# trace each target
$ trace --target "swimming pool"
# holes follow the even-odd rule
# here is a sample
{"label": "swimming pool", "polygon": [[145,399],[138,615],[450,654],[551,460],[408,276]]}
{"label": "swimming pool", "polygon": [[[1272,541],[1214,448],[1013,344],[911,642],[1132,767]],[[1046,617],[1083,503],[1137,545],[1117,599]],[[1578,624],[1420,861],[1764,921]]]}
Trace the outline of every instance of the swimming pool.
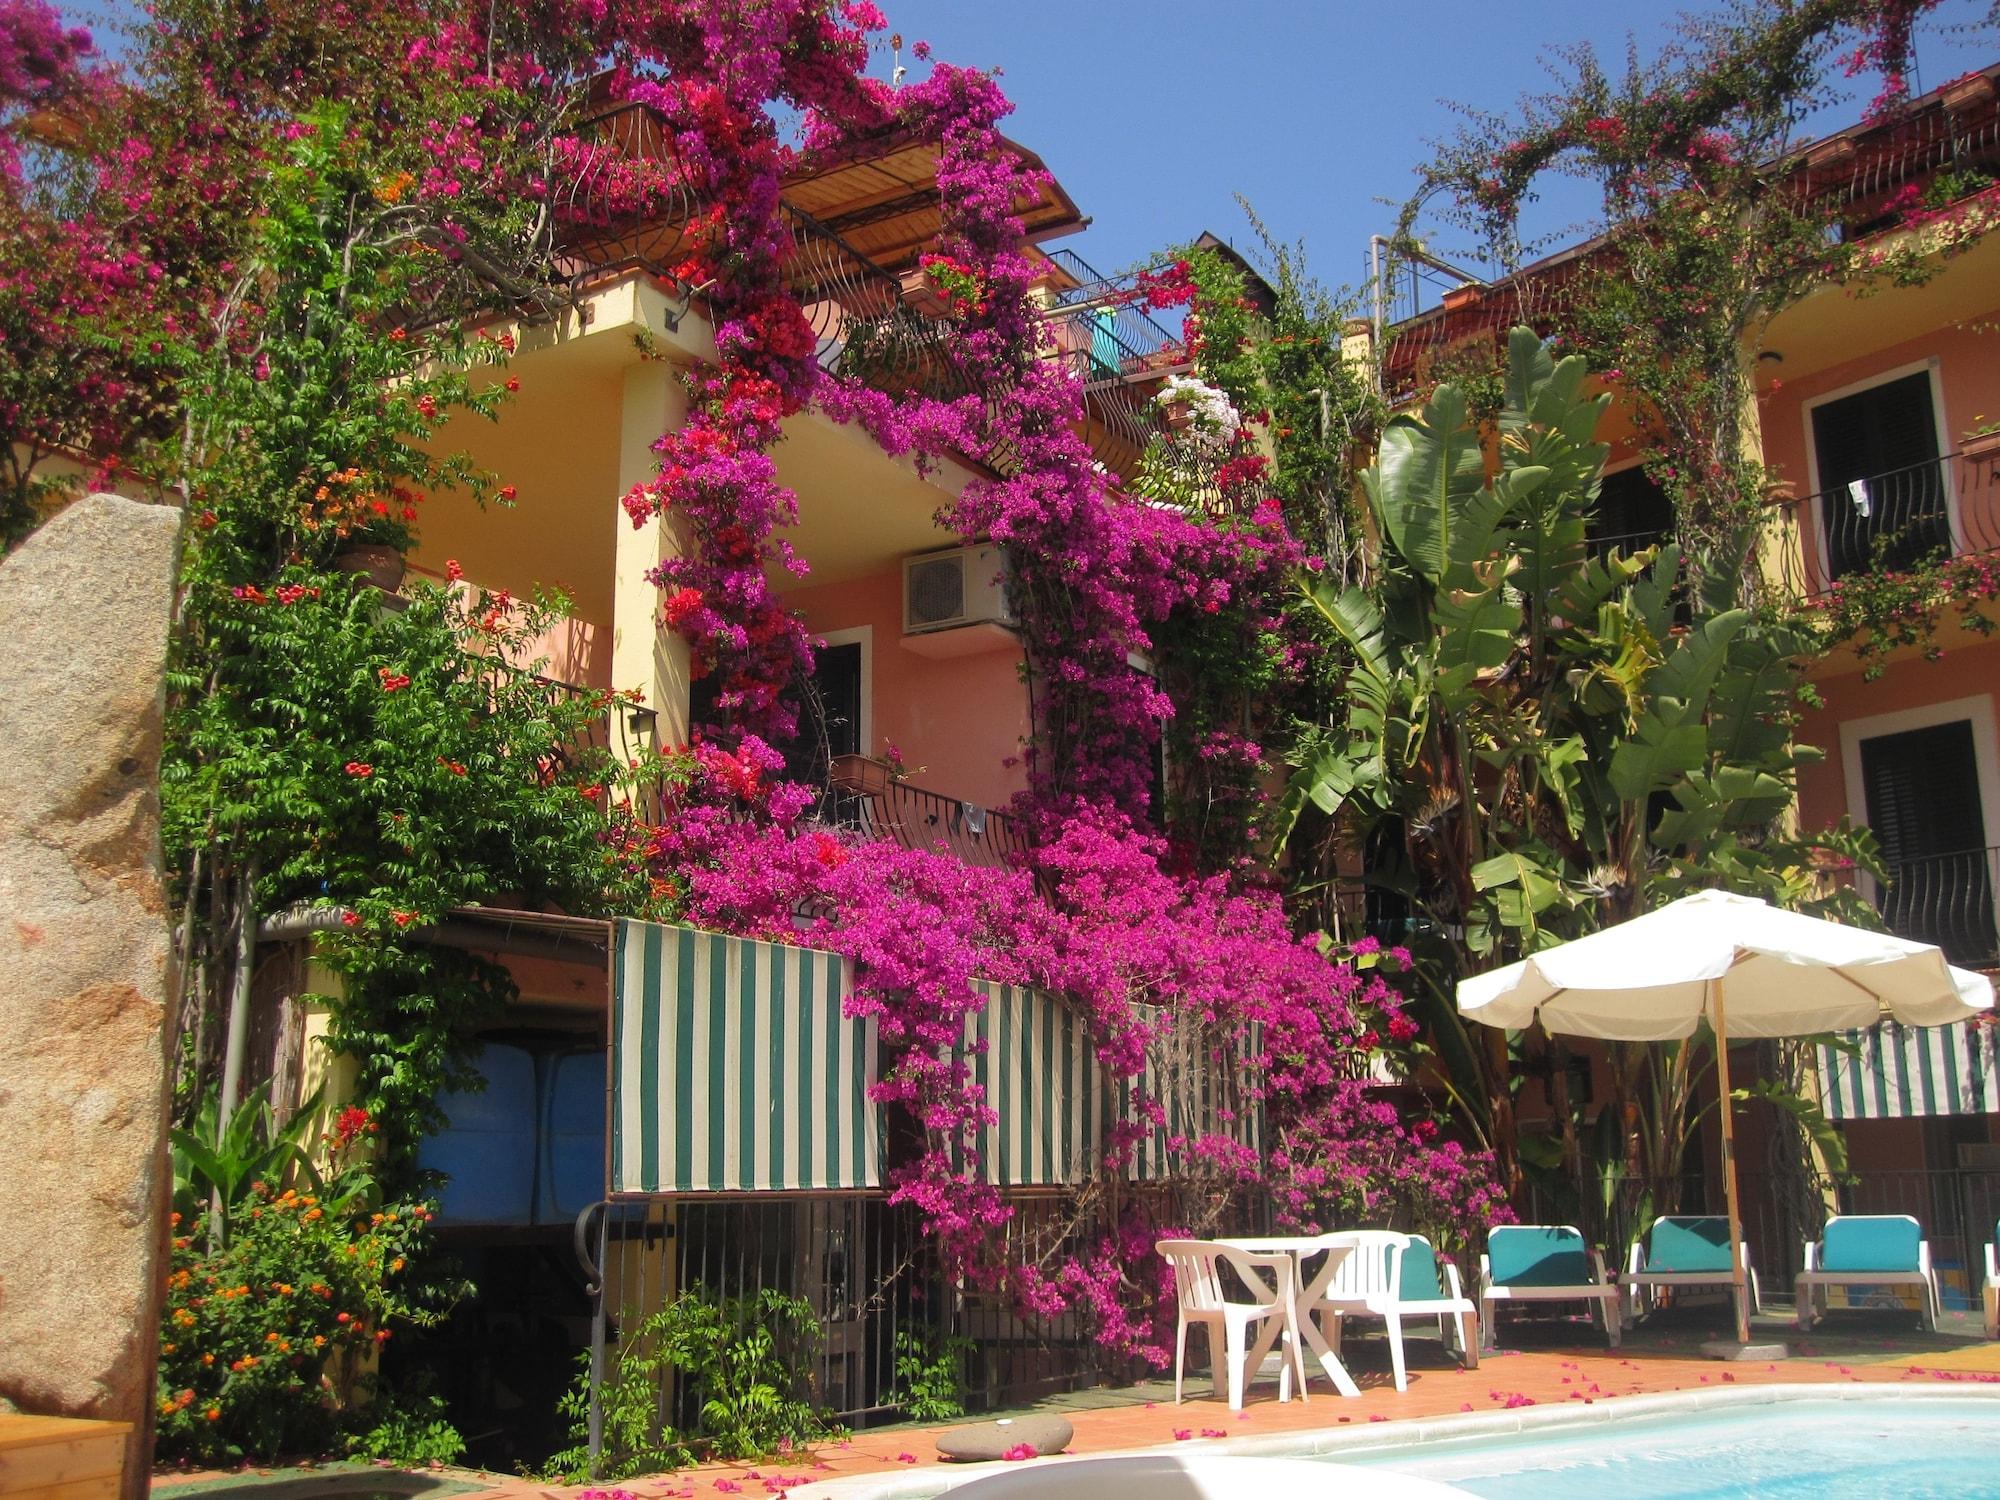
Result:
{"label": "swimming pool", "polygon": [[1446,1483],[1487,1500],[1600,1500],[1610,1496],[1683,1497],[1849,1500],[1956,1500],[2000,1496],[2000,1402],[1937,1398],[1806,1400],[1630,1418],[1494,1439],[1461,1440],[1338,1457],[1341,1461]]}
{"label": "swimming pool", "polygon": [[[1788,1500],[1795,1496],[1913,1500],[1976,1500],[2000,1496],[2000,1387],[1912,1388],[1888,1385],[1771,1385],[1619,1398],[1587,1407],[1571,1404],[1264,1435],[1176,1446],[1205,1456],[1321,1459],[1443,1483],[1488,1500],[1530,1496],[1535,1500]],[[795,1500],[930,1500],[996,1469],[976,1464],[957,1471],[944,1466],[830,1480],[794,1492]],[[1074,1496],[1061,1471],[1073,1460],[1055,1459],[1033,1466],[1048,1476],[1050,1497]],[[1363,1500],[1350,1475],[1341,1480],[1341,1492]]]}

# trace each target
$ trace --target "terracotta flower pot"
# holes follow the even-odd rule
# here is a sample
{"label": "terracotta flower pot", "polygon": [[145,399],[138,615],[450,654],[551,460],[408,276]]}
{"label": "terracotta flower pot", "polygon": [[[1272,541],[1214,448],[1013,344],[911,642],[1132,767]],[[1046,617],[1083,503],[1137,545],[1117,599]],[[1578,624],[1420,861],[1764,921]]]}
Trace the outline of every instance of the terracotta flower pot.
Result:
{"label": "terracotta flower pot", "polygon": [[361,577],[385,593],[393,593],[399,588],[406,570],[405,560],[397,549],[383,544],[360,544],[347,547],[334,556],[333,565],[337,570]]}
{"label": "terracotta flower pot", "polygon": [[1960,454],[1975,480],[1984,478],[2000,467],[2000,430],[1961,439]]}

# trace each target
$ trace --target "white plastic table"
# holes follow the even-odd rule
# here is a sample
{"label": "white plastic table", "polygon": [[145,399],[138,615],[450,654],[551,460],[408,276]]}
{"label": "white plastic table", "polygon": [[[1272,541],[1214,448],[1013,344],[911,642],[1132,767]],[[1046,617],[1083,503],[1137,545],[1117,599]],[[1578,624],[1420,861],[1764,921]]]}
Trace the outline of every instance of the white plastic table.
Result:
{"label": "white plastic table", "polygon": [[[1359,1388],[1323,1336],[1310,1313],[1340,1265],[1356,1250],[1354,1244],[1328,1243],[1322,1236],[1276,1236],[1224,1238],[1216,1242],[1238,1250],[1263,1254],[1289,1254],[1293,1260],[1296,1321],[1303,1341],[1342,1396],[1359,1397]],[[1304,1279],[1305,1259],[1316,1254],[1324,1256],[1324,1261],[1310,1283]]]}

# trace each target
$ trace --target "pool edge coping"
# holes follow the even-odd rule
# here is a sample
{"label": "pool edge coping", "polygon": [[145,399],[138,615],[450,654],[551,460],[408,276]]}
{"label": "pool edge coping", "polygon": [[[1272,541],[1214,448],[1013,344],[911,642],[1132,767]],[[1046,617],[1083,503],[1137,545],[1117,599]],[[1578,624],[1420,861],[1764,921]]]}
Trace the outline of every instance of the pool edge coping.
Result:
{"label": "pool edge coping", "polygon": [[[1582,1427],[1610,1421],[1720,1407],[1765,1405],[1795,1399],[2000,1402],[2000,1385],[1916,1385],[1859,1379],[1853,1383],[1781,1382],[1608,1397],[1598,1400],[1426,1417],[1387,1418],[1382,1421],[1222,1439],[1200,1439],[1084,1454],[1052,1455],[1047,1466],[1182,1451],[1221,1456],[1320,1458],[1344,1454],[1373,1456],[1427,1443],[1480,1441],[1525,1432]],[[792,1500],[931,1500],[977,1478],[1020,1467],[1020,1463],[992,1462],[972,1464],[931,1463],[903,1473],[884,1471],[825,1480],[789,1491]]]}

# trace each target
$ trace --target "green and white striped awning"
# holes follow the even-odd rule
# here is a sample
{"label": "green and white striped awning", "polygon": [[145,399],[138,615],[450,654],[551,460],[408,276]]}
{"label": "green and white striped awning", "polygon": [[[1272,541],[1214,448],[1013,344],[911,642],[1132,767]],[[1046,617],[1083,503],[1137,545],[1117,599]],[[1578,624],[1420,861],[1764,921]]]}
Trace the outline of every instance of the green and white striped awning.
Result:
{"label": "green and white striped awning", "polygon": [[1817,1047],[1823,1109],[1830,1120],[1852,1120],[1976,1114],[2000,1111],[2000,1056],[1996,1056],[1996,1031],[1992,1025],[1971,1022],[1935,1027],[1908,1027],[1886,1022],[1867,1030],[1843,1034],[1843,1041],[1855,1045],[1855,1053],[1831,1046]]}
{"label": "green and white striped awning", "polygon": [[965,1018],[965,1058],[973,1083],[985,1090],[985,1103],[998,1114],[998,1122],[982,1131],[978,1144],[982,1180],[1001,1186],[1063,1185],[1081,1181],[1101,1138],[1106,1091],[1084,1020],[1074,1009],[1037,990],[975,980],[987,1004]]}
{"label": "green and white striped awning", "polygon": [[[1221,1077],[1196,1040],[1167,1031],[1148,1046],[1146,1070],[1139,1080],[1110,1080],[1098,1060],[1084,1017],[1071,1007],[1039,990],[976,980],[987,1005],[966,1018],[963,1052],[974,1083],[985,1090],[985,1102],[999,1117],[980,1136],[981,1179],[1000,1186],[1046,1186],[1079,1183],[1101,1154],[1107,1129],[1118,1119],[1137,1119],[1137,1090],[1162,1102],[1167,1119],[1137,1144],[1126,1176],[1133,1180],[1159,1180],[1185,1165],[1170,1143],[1176,1138],[1221,1133],[1261,1150],[1261,1109],[1243,1105],[1241,1074],[1261,1044],[1260,1027],[1250,1027],[1233,1077]],[[1146,1020],[1163,1019],[1157,1007],[1141,1007]]]}
{"label": "green and white striped awning", "polygon": [[866,1094],[878,1071],[876,1026],[841,1014],[852,980],[845,960],[827,952],[744,940],[677,926],[619,921],[613,958],[611,1053],[610,1193],[628,1195],[675,1193],[849,1189],[879,1186],[881,1177],[879,1110]]}
{"label": "green and white striped awning", "polygon": [[[1200,1031],[1168,1031],[1148,1045],[1146,1067],[1136,1085],[1162,1104],[1166,1119],[1137,1144],[1128,1177],[1145,1181],[1160,1180],[1193,1165],[1172,1142],[1210,1135],[1228,1137],[1262,1155],[1263,1112],[1261,1103],[1245,1098],[1245,1078],[1262,1072],[1262,1025],[1253,1022],[1238,1039],[1234,1066],[1222,1065],[1209,1049],[1210,1042]],[[1123,1118],[1136,1118],[1135,1083],[1129,1079],[1120,1085],[1120,1109]]]}

